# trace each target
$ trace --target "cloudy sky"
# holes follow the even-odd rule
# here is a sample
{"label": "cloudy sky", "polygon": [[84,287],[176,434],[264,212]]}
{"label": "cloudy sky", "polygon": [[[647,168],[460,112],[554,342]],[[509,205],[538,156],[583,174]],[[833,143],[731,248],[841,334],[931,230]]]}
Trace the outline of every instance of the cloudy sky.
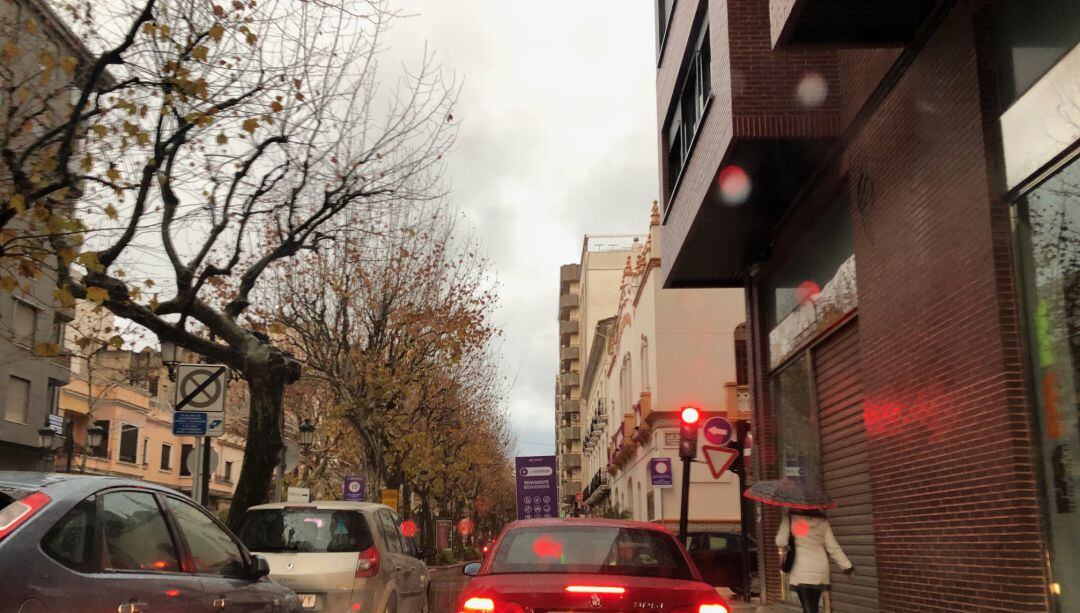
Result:
{"label": "cloudy sky", "polygon": [[397,22],[390,34],[386,62],[413,61],[427,43],[445,67],[465,82],[455,117],[461,121],[458,145],[447,166],[453,202],[465,212],[494,264],[500,283],[501,323],[505,331],[503,372],[514,381],[510,410],[519,441],[518,454],[526,455],[554,452],[554,379],[557,369],[557,305],[559,264],[578,261],[584,233],[645,232],[650,205],[657,193],[655,95],[655,53],[652,4],[643,0],[398,0],[413,17]]}

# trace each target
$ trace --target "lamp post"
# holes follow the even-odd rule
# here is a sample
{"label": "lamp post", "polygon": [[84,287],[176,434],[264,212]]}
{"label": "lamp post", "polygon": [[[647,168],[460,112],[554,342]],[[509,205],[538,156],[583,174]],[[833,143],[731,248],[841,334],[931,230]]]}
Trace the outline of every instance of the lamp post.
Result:
{"label": "lamp post", "polygon": [[305,454],[308,452],[313,444],[316,427],[306,418],[305,418],[299,427],[299,435],[300,443]]}
{"label": "lamp post", "polygon": [[176,368],[180,360],[180,347],[175,342],[161,338],[160,345],[162,362],[167,369],[169,381],[176,382]]}

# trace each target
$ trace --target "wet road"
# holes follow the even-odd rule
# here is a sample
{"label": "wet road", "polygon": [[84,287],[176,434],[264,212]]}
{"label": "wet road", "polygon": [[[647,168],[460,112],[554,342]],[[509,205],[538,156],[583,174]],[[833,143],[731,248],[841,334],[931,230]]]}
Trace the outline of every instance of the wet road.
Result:
{"label": "wet road", "polygon": [[430,613],[454,613],[457,596],[467,583],[469,578],[462,573],[463,564],[450,567],[431,569],[431,581],[429,595]]}

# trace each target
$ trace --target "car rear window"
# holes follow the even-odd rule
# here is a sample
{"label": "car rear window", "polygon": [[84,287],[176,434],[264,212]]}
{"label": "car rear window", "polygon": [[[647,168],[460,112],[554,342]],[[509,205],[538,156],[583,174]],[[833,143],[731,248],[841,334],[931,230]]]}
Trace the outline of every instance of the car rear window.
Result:
{"label": "car rear window", "polygon": [[654,530],[616,527],[576,526],[513,529],[507,533],[500,544],[492,563],[491,572],[495,574],[524,573],[588,573],[683,579],[689,580],[693,578],[691,571],[675,540],[669,535]]}
{"label": "car rear window", "polygon": [[238,536],[252,552],[316,552],[321,553],[344,552],[358,552],[370,548],[373,544],[371,533],[362,513],[358,511],[308,508],[256,509],[245,514]]}

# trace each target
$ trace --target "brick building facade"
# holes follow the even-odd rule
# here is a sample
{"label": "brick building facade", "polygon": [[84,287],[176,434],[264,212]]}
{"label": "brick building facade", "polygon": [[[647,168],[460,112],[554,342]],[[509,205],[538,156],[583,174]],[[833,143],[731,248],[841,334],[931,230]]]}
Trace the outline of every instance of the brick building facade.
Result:
{"label": "brick building facade", "polygon": [[[1070,2],[911,1],[880,10],[851,0],[658,0],[658,122],[665,232],[663,270],[666,287],[746,287],[759,475],[818,480],[841,505],[829,515],[839,540],[859,569],[853,579],[833,575],[832,611],[967,610],[1078,611],[1078,518],[1080,343],[1080,7]],[[768,602],[792,601],[773,547],[760,547]],[[780,513],[765,507],[759,543],[772,543]]]}

